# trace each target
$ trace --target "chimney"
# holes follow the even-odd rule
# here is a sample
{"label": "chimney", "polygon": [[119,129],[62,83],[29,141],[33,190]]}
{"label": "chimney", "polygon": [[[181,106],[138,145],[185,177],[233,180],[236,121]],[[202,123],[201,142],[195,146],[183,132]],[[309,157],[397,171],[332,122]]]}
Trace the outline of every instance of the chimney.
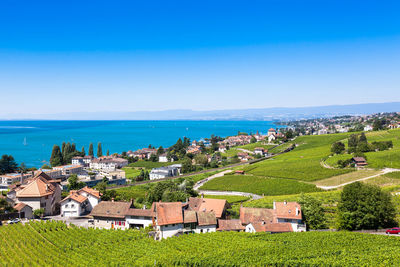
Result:
{"label": "chimney", "polygon": [[277,202],[273,201],[273,208],[275,211],[276,207],[276,203]]}
{"label": "chimney", "polygon": [[132,206],[134,206],[134,199],[132,197],[130,200]]}
{"label": "chimney", "polygon": [[287,205],[287,201],[285,199],[284,204],[285,205]]}
{"label": "chimney", "polygon": [[202,193],[201,196],[201,198],[204,198],[204,193]]}
{"label": "chimney", "polygon": [[112,198],[111,201],[114,202],[114,198]]}
{"label": "chimney", "polygon": [[146,209],[146,205],[143,205],[143,209],[145,210]]}

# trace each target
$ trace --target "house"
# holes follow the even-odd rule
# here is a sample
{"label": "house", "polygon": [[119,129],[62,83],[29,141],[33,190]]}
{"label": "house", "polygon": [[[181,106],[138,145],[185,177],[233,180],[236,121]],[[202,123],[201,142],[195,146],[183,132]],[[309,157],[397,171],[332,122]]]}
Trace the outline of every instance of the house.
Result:
{"label": "house", "polygon": [[104,158],[93,159],[89,165],[89,169],[108,171],[114,171],[121,168],[122,168],[129,164],[128,160],[122,158],[110,157],[102,157]]}
{"label": "house", "polygon": [[87,155],[83,157],[84,167],[89,167],[89,166],[91,162],[94,158],[93,156]]}
{"label": "house", "polygon": [[197,218],[197,225],[195,230],[193,231],[196,233],[204,233],[215,232],[217,227],[217,221],[215,213],[212,211],[198,211],[196,212]]}
{"label": "house", "polygon": [[257,147],[255,148],[254,149],[254,154],[264,156],[265,152],[265,149],[261,147]]}
{"label": "house", "polygon": [[80,165],[74,165],[70,164],[72,165],[66,165],[53,167],[53,170],[57,170],[61,171],[62,175],[69,177],[70,175],[74,174],[78,175],[78,174],[82,173],[83,169],[84,168]]}
{"label": "house", "polygon": [[88,212],[91,212],[94,207],[101,201],[101,195],[99,191],[93,189],[86,186],[79,190],[71,190],[70,195],[61,201],[61,216],[67,217],[72,216],[80,216]]}
{"label": "house", "polygon": [[156,202],[153,208],[155,215],[155,223],[153,226],[156,231],[156,239],[162,239],[174,236],[183,233],[184,223],[183,211],[181,202],[170,202],[166,203],[160,202]]}
{"label": "house", "polygon": [[220,145],[218,151],[222,153],[225,153],[227,149],[226,150],[226,146],[222,145]]}
{"label": "house", "polygon": [[73,157],[71,163],[74,165],[78,165],[85,166],[85,161],[84,163],[83,157],[77,156],[78,157]]}
{"label": "house", "polygon": [[370,125],[366,125],[364,128],[364,131],[372,131],[373,129],[374,128]]}
{"label": "house", "polygon": [[209,212],[214,212],[216,218],[218,219],[222,219],[226,217],[226,213],[228,208],[230,207],[229,203],[225,200],[224,199],[220,199],[202,198],[190,197],[187,203],[190,210],[196,211]]}
{"label": "house", "polygon": [[247,154],[249,153],[243,152],[239,152],[237,155],[240,161],[245,162],[246,162],[252,159],[252,157]]}
{"label": "house", "polygon": [[51,179],[59,179],[63,178],[62,170],[60,169],[40,169],[38,172],[42,171],[43,172],[47,174]]}
{"label": "house", "polygon": [[244,175],[245,173],[245,171],[243,170],[235,170],[235,174],[240,175]]}
{"label": "house", "polygon": [[19,173],[7,173],[9,174],[0,175],[0,189],[8,189],[9,186],[16,183],[22,183],[27,179],[32,177],[32,174],[30,173],[25,174]]}
{"label": "house", "polygon": [[230,231],[241,232],[245,231],[246,227],[244,227],[239,219],[225,220],[219,219],[218,222],[218,226],[217,231]]}
{"label": "house", "polygon": [[156,155],[157,153],[157,149],[149,148],[145,148],[138,150],[134,152],[129,151],[127,154],[127,155],[131,157],[136,157],[140,159],[150,159],[151,155]]}
{"label": "house", "polygon": [[32,219],[33,217],[33,208],[28,205],[24,203],[18,203],[13,207],[19,214],[19,218],[23,218]]}
{"label": "house", "polygon": [[274,134],[270,134],[272,135],[268,135],[268,142],[271,143],[276,140],[276,135]]}
{"label": "house", "polygon": [[357,167],[363,167],[367,165],[368,165],[368,164],[365,158],[363,157],[353,157],[351,160],[353,164]]}
{"label": "house", "polygon": [[168,162],[168,160],[167,153],[166,153],[159,155],[159,162]]}
{"label": "house", "polygon": [[155,215],[153,211],[150,209],[151,210],[145,209],[137,209],[131,208],[127,211],[125,219],[126,217],[126,223],[129,228],[136,229],[148,227],[152,225],[153,223],[153,219]]}
{"label": "house", "polygon": [[194,155],[202,153],[201,152],[201,147],[199,146],[190,146],[186,149],[186,153],[189,154],[194,154]]}
{"label": "house", "polygon": [[270,137],[272,135],[276,135],[276,130],[274,128],[270,128],[268,131],[268,132],[267,136]]}
{"label": "house", "polygon": [[150,176],[150,180],[161,179],[169,177],[173,177],[179,175],[180,175],[180,171],[182,166],[181,164],[173,164],[175,165],[166,166],[152,169],[149,175]]}
{"label": "house", "polygon": [[42,171],[32,178],[28,179],[26,184],[22,184],[14,189],[15,191],[16,203],[23,203],[31,207],[35,210],[43,208],[45,215],[54,215],[57,211],[59,203],[61,199],[61,187],[59,183],[61,181],[52,179]]}
{"label": "house", "polygon": [[273,202],[273,209],[257,208],[248,208],[240,207],[240,220],[242,225],[246,227],[246,232],[269,232],[273,233],[288,232],[299,232],[306,231],[306,227],[302,221],[302,217],[301,206],[296,202]]}
{"label": "house", "polygon": [[328,133],[327,129],[325,128],[318,130],[318,135],[323,135]]}
{"label": "house", "polygon": [[130,227],[126,222],[125,218],[127,214],[129,209],[133,207],[132,203],[130,202],[103,201],[96,205],[93,209],[90,214],[93,218],[93,223],[95,228],[112,229],[120,229],[124,230]]}

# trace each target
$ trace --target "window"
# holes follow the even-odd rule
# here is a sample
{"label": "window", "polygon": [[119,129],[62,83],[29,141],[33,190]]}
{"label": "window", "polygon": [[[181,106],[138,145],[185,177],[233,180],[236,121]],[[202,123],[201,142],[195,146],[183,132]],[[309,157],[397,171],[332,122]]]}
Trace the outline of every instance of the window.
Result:
{"label": "window", "polygon": [[73,204],[71,204],[71,208],[74,208],[76,206]]}

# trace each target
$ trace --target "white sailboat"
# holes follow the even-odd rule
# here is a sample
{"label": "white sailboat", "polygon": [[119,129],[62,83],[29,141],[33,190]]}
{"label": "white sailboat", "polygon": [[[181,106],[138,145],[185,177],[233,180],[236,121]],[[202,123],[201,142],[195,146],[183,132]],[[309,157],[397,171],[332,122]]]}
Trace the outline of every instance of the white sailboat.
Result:
{"label": "white sailboat", "polygon": [[23,143],[24,146],[27,146],[27,143],[26,138],[25,136]]}

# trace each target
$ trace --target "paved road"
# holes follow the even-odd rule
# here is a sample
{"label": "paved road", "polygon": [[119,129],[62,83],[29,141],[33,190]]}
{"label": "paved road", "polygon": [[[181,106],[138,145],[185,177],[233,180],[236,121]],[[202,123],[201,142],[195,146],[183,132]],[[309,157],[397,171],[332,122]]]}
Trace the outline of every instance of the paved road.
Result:
{"label": "paved road", "polygon": [[207,178],[201,180],[196,183],[193,188],[195,190],[199,190],[199,188],[207,182],[215,178],[220,177],[221,177],[227,173],[231,172],[231,170],[227,170],[223,171],[219,173],[213,175]]}

